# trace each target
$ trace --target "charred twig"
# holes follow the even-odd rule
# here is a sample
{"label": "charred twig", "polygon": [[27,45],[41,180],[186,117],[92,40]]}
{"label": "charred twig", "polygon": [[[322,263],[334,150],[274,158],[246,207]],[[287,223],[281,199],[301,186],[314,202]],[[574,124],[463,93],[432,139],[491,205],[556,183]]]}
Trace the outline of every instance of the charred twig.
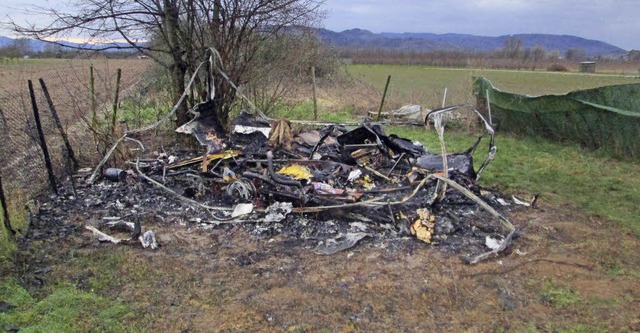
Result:
{"label": "charred twig", "polygon": [[388,177],[379,172],[378,171],[367,166],[363,166],[363,168],[374,175],[387,181],[391,182],[391,179]]}
{"label": "charred twig", "polygon": [[355,150],[363,148],[374,148],[379,146],[378,144],[372,143],[368,143],[370,144],[364,143],[366,144],[347,144],[343,145],[344,148],[348,150]]}
{"label": "charred twig", "polygon": [[125,137],[125,141],[132,141],[136,143],[140,146],[142,151],[144,152],[146,150],[145,147],[141,141],[134,139],[130,137]]}
{"label": "charred twig", "polygon": [[395,224],[397,223],[395,217],[391,204],[388,204],[389,215],[393,223]]}
{"label": "charred twig", "polygon": [[384,197],[379,197],[372,199],[368,200],[354,203],[350,203],[338,205],[323,206],[307,207],[297,207],[292,209],[292,212],[297,213],[311,213],[320,212],[333,209],[338,209],[354,207],[361,206],[373,205],[376,203],[380,203]]}
{"label": "charred twig", "polygon": [[404,187],[392,188],[377,189],[369,190],[365,190],[361,192],[364,194],[370,194],[389,193],[398,192],[403,191],[410,190],[413,188],[410,186],[402,186]]}
{"label": "charred twig", "polygon": [[310,161],[313,157],[318,148],[320,147],[333,131],[334,127],[334,125],[331,125],[325,129],[326,133],[324,133],[320,139],[313,148],[309,156]]}
{"label": "charred twig", "polygon": [[[139,175],[154,185],[162,189],[173,196],[177,199],[186,203],[194,207],[199,208],[205,209],[209,211],[211,210],[226,211],[231,211],[234,209],[229,207],[210,206],[202,204],[194,200],[185,197],[179,194],[173,190],[167,187],[146,175],[139,168],[136,163],[136,170]],[[221,218],[211,214],[214,219],[222,221],[228,221],[236,218]]]}
{"label": "charred twig", "polygon": [[395,170],[396,167],[403,158],[405,156],[405,152],[404,154],[403,152],[394,164],[392,168],[391,168],[387,174],[387,177],[390,177],[391,173]]}
{"label": "charred twig", "polygon": [[95,180],[99,174],[101,169],[108,160],[110,157],[120,144],[127,137],[126,133],[124,136],[117,140],[110,150],[107,153],[99,163],[97,167],[95,169],[93,173],[87,182],[91,185]]}

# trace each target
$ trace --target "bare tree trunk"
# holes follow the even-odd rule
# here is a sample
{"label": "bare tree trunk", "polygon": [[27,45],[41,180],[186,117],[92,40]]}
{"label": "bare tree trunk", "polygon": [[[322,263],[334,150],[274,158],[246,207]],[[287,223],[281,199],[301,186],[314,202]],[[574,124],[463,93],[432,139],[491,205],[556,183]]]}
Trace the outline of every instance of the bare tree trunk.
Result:
{"label": "bare tree trunk", "polygon": [[[164,4],[164,24],[167,35],[168,45],[172,57],[173,63],[170,67],[172,88],[173,92],[173,102],[177,104],[185,88],[185,78],[187,65],[182,58],[183,53],[180,47],[180,42],[178,34],[179,24],[179,14],[176,0],[163,0]],[[177,126],[191,120],[187,113],[188,107],[184,101],[179,107],[176,113],[177,117]]]}
{"label": "bare tree trunk", "polygon": [[[184,79],[186,74],[186,66],[180,66],[180,64],[174,64],[171,69],[171,80],[173,95],[173,102],[174,104],[178,102],[185,89],[185,83]],[[191,120],[191,118],[188,113],[188,105],[185,99],[179,107],[176,113],[177,118],[176,121],[176,125],[181,125]]]}

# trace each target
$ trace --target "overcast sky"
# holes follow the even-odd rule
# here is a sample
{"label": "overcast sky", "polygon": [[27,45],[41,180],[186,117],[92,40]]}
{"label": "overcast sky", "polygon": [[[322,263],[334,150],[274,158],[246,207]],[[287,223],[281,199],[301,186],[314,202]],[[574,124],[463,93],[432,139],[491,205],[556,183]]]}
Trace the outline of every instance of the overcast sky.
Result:
{"label": "overcast sky", "polygon": [[[627,50],[640,48],[640,0],[326,0],[325,6],[328,13],[324,26],[328,29],[338,31],[355,28],[366,29],[375,32],[406,32],[461,33],[477,35],[495,36],[522,33],[536,33],[565,34],[604,41]],[[60,4],[67,1],[53,0],[0,0],[0,21],[7,22],[7,14],[21,22],[27,21],[46,22],[46,17],[30,15],[24,11],[32,4],[60,8]],[[8,31],[0,29],[0,35],[12,35]]]}
{"label": "overcast sky", "polygon": [[456,33],[491,36],[495,36],[522,33],[534,33],[565,34],[604,41],[627,50],[640,48],[640,0],[404,0],[326,0],[326,6],[329,11],[325,24],[326,29],[338,31],[354,28],[361,28],[376,32],[409,32]]}

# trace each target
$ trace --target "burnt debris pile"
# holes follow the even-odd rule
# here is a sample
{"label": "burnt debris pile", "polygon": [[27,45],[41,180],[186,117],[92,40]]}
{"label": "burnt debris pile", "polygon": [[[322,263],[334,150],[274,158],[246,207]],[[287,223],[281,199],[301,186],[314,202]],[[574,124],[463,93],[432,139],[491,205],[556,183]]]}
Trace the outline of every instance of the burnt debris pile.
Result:
{"label": "burnt debris pile", "polygon": [[356,125],[328,124],[295,132],[289,120],[268,120],[252,114],[243,113],[233,121],[227,134],[212,118],[198,116],[176,131],[194,135],[206,149],[203,155],[168,153],[143,156],[128,162],[129,170],[104,169],[101,182],[82,188],[84,200],[78,201],[82,209],[111,202],[101,218],[112,226],[119,220],[133,220],[128,225],[135,235],[126,240],[112,238],[92,226],[88,228],[101,240],[117,243],[138,237],[144,246],[142,230],[135,215],[151,214],[166,222],[192,223],[210,228],[239,223],[253,235],[265,237],[281,234],[314,244],[314,252],[321,254],[331,254],[353,247],[363,239],[384,240],[415,239],[463,254],[468,262],[475,263],[504,250],[509,246],[516,229],[502,214],[515,205],[514,201],[480,187],[475,180],[495,155],[492,129],[486,122],[490,140],[488,156],[478,169],[474,168],[473,155],[481,139],[464,152],[447,154],[443,139],[443,115],[457,107],[450,107],[428,113],[427,120],[434,118],[434,126],[440,137],[442,151],[431,153],[421,143],[385,133],[383,123],[365,122]]}

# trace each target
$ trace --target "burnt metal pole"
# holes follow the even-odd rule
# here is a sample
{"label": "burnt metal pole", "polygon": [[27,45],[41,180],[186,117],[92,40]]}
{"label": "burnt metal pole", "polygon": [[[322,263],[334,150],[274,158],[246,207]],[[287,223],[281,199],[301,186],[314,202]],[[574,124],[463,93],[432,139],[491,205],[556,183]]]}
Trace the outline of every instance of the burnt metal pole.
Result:
{"label": "burnt metal pole", "polygon": [[379,109],[376,121],[380,121],[381,117],[381,114],[385,100],[390,82],[391,78],[391,75],[388,75],[385,86],[384,91]]}
{"label": "burnt metal pole", "polygon": [[56,195],[58,194],[56,182],[50,157],[48,149],[46,143],[45,138],[41,124],[39,111],[37,105],[36,98],[32,82],[31,80],[28,80],[28,84],[32,107],[37,130],[38,131],[39,141],[40,146],[43,152],[45,163],[47,169],[50,186],[53,191]]}
{"label": "burnt metal pole", "polygon": [[75,156],[75,154],[71,146],[67,135],[62,125],[59,117],[52,100],[44,80],[40,77],[39,81],[50,110],[52,114],[54,120],[62,138],[68,153],[68,156],[72,163],[73,170],[77,169],[78,165],[78,162]]}
{"label": "burnt metal pole", "polygon": [[7,202],[6,199],[2,182],[2,177],[0,174],[0,205],[3,211],[3,218],[4,226],[11,236],[14,236],[16,233],[13,229],[11,225],[7,206]]}

